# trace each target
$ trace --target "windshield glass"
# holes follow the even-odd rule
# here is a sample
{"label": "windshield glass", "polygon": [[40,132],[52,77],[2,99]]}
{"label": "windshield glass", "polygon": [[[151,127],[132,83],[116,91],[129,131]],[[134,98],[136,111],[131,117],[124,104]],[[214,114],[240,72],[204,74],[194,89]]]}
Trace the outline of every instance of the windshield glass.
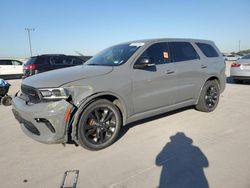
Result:
{"label": "windshield glass", "polygon": [[143,44],[144,46],[144,43],[131,43],[127,44],[117,45],[104,50],[86,62],[86,65],[92,65],[111,66],[118,66],[125,63]]}
{"label": "windshield glass", "polygon": [[247,55],[241,58],[244,59],[250,59],[250,54]]}

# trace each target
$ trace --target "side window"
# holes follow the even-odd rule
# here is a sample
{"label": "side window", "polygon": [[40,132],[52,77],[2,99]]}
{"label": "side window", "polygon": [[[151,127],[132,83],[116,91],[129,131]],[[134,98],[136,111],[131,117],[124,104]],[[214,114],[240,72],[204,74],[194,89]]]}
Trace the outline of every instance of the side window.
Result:
{"label": "side window", "polygon": [[[33,63],[38,64],[46,64],[46,57],[41,56],[39,57],[35,59],[34,59]],[[47,61],[48,61],[48,60],[47,59]]]}
{"label": "side window", "polygon": [[200,49],[206,57],[217,57],[219,56],[217,52],[210,44],[200,43],[196,43],[196,44]]}
{"label": "side window", "polygon": [[51,57],[50,60],[50,64],[55,65],[63,65],[63,59],[60,57]]}
{"label": "side window", "polygon": [[67,66],[68,65],[72,65],[73,63],[73,59],[71,58],[65,57],[67,58],[63,58],[62,63],[63,65]]}
{"label": "side window", "polygon": [[[167,43],[157,43],[150,46],[150,47],[145,50],[138,60],[140,60],[140,59],[145,57],[150,58],[152,58],[154,62],[156,65],[161,64],[165,64],[170,62],[169,52],[168,45]],[[139,63],[138,61],[136,62]]]}
{"label": "side window", "polygon": [[20,65],[18,66],[22,65],[22,63],[18,61],[12,61],[13,66],[14,65],[18,65],[16,66]]}
{"label": "side window", "polygon": [[73,60],[73,65],[81,65],[85,62],[77,58],[76,58],[74,59]]}
{"label": "side window", "polygon": [[0,65],[12,65],[12,64],[11,60],[0,60]]}
{"label": "side window", "polygon": [[195,50],[193,46],[188,42],[170,42],[169,44],[171,49],[172,55],[173,53],[173,58],[175,62],[185,61],[199,59],[199,55],[198,54]]}
{"label": "side window", "polygon": [[80,60],[80,59],[72,57],[65,57],[67,58],[63,58],[62,63],[62,64],[66,66],[75,65],[80,65],[84,63]]}

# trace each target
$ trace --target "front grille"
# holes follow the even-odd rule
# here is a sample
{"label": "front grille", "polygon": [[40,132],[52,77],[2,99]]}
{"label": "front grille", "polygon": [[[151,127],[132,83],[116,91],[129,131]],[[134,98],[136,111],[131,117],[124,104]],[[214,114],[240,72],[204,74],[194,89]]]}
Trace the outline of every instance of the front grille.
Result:
{"label": "front grille", "polygon": [[22,85],[21,88],[22,93],[26,95],[29,99],[29,102],[34,103],[39,103],[41,99],[40,98],[38,90],[30,86]]}
{"label": "front grille", "polygon": [[12,110],[15,117],[18,121],[20,124],[21,124],[28,130],[32,133],[39,136],[40,134],[39,130],[33,125],[34,124],[22,118],[17,111],[13,110]]}

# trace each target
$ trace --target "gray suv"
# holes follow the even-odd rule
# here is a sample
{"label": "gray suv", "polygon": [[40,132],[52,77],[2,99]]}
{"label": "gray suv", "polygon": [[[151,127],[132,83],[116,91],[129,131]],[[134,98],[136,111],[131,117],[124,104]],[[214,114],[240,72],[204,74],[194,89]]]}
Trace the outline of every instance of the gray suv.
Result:
{"label": "gray suv", "polygon": [[20,91],[13,99],[13,113],[21,125],[22,130],[30,137],[40,142],[47,143],[66,143],[73,142],[91,150],[99,150],[111,145],[117,138],[122,126],[138,120],[187,106],[194,106],[198,111],[211,112],[216,108],[219,98],[225,87],[225,65],[223,56],[213,42],[205,40],[185,39],[153,39],[129,42],[113,46],[104,50],[89,60],[83,65],[42,73],[23,80]]}

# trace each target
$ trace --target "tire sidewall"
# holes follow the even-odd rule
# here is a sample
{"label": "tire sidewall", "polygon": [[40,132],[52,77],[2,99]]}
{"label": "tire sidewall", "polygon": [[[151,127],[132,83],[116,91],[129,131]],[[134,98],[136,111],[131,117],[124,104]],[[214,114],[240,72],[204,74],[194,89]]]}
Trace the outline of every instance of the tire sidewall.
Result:
{"label": "tire sidewall", "polygon": [[5,106],[11,106],[11,104],[12,98],[10,96],[6,96],[1,99],[1,103]]}
{"label": "tire sidewall", "polygon": [[[122,123],[121,116],[121,114],[119,110],[113,103],[109,101],[104,99],[100,99],[100,100],[95,101],[90,104],[86,108],[83,112],[80,118],[78,125],[78,139],[79,143],[81,146],[90,150],[100,150],[105,148],[109,146],[115,142],[119,134]],[[91,112],[98,107],[108,107],[112,110],[115,115],[117,123],[115,130],[115,131],[112,136],[107,142],[100,144],[96,145],[88,141],[84,134],[84,121],[85,123],[87,119],[90,112]]]}
{"label": "tire sidewall", "polygon": [[[219,84],[217,80],[209,80],[207,81],[206,81],[201,91],[198,102],[195,107],[198,110],[204,112],[210,112],[214,111],[217,106],[219,102],[220,94],[220,89]],[[205,100],[207,89],[211,86],[215,86],[217,90],[217,100],[215,105],[211,108],[208,107],[206,103],[206,98]]]}
{"label": "tire sidewall", "polygon": [[[202,94],[202,99],[201,97],[202,102],[206,108],[207,113],[208,112],[210,112],[214,111],[217,106],[219,102],[220,96],[220,90],[218,82],[215,80],[210,80],[212,81],[207,81],[204,86]],[[206,98],[205,100],[206,93],[209,87],[210,87],[213,86],[216,88],[217,92],[217,100],[215,105],[211,108],[208,107],[206,103]]]}

